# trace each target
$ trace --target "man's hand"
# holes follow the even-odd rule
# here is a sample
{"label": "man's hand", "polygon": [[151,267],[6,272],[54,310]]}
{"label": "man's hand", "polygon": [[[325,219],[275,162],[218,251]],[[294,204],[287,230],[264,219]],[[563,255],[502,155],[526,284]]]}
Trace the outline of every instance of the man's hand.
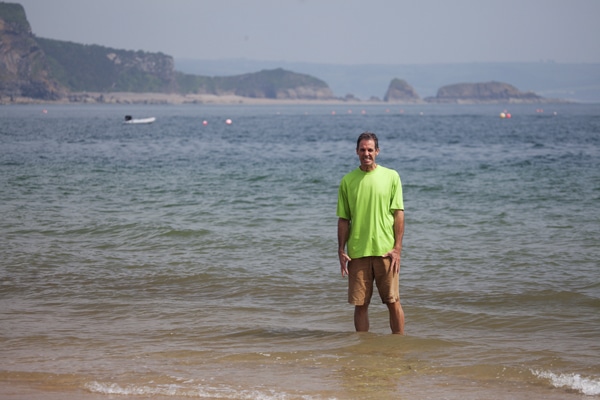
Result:
{"label": "man's hand", "polygon": [[339,255],[340,266],[342,277],[344,277],[348,275],[348,262],[351,261],[350,257],[342,251],[339,251],[338,255]]}
{"label": "man's hand", "polygon": [[396,274],[399,273],[400,269],[401,255],[401,250],[397,249],[394,248],[387,253],[383,255],[384,258],[388,256],[391,260],[391,268],[392,272]]}
{"label": "man's hand", "polygon": [[350,258],[345,252],[346,244],[348,240],[350,225],[350,220],[342,218],[338,218],[338,227],[337,231],[338,243],[338,254],[339,258],[342,277],[348,276],[348,262],[352,260]]}

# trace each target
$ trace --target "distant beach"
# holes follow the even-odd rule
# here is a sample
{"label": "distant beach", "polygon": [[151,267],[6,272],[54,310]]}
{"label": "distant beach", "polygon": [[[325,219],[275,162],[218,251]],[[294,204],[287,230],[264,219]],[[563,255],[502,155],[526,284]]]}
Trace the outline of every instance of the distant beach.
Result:
{"label": "distant beach", "polygon": [[155,93],[113,92],[108,93],[94,92],[73,92],[57,100],[44,100],[21,97],[17,97],[13,99],[0,98],[0,104],[123,104],[142,104],[155,105],[168,104],[172,105],[193,104],[238,105],[244,104],[255,105],[271,105],[284,104],[297,105],[310,104],[314,105],[323,104],[382,104],[383,102],[370,100],[366,101],[337,99],[325,100],[299,99],[279,99],[253,98],[234,95],[195,94]]}
{"label": "distant beach", "polygon": [[[5,96],[0,98],[0,105],[21,104],[83,104],[166,105],[204,104],[221,105],[322,105],[330,104],[335,105],[345,104],[352,105],[387,105],[391,107],[406,105],[431,105],[436,103],[423,100],[417,101],[384,101],[374,98],[364,100],[355,98],[309,99],[282,99],[245,97],[231,94],[225,95],[203,94],[154,93],[147,92],[143,93],[129,92],[71,92],[56,100],[45,100],[22,97],[9,98]],[[539,102],[526,101],[518,99],[511,99],[507,101],[480,101],[466,100],[458,101],[453,104],[460,105],[493,104],[565,104],[571,102],[558,99],[545,99]]]}

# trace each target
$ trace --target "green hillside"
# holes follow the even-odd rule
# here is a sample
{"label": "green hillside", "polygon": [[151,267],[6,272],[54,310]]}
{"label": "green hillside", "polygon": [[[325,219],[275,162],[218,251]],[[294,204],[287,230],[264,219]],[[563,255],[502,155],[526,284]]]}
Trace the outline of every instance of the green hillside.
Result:
{"label": "green hillside", "polygon": [[119,92],[170,92],[176,89],[172,58],[160,53],[150,53],[119,50],[96,45],[85,45],[69,42],[40,38],[36,38],[47,58],[51,76],[72,91]]}

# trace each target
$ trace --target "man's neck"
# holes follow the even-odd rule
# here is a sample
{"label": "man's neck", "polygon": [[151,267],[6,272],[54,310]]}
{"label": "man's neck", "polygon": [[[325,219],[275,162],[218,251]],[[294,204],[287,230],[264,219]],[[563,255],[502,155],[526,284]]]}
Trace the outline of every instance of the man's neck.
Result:
{"label": "man's neck", "polygon": [[364,172],[371,172],[377,168],[377,164],[374,164],[366,166],[361,165],[359,168]]}

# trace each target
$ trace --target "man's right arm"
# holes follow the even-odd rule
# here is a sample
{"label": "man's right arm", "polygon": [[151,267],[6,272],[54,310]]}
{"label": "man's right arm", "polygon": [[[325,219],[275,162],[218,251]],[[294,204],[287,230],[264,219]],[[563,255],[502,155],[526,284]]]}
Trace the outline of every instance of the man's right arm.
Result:
{"label": "man's right arm", "polygon": [[349,234],[350,222],[349,220],[342,218],[338,218],[338,253],[340,264],[341,273],[343,277],[348,275],[348,270],[347,263],[352,259],[346,254],[345,250]]}

